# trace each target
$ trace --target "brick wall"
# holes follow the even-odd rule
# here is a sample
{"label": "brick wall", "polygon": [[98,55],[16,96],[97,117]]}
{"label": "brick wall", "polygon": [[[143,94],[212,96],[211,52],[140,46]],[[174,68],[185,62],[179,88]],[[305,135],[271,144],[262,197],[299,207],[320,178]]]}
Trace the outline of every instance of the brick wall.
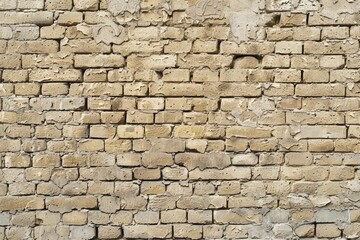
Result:
{"label": "brick wall", "polygon": [[93,239],[150,238],[232,239],[251,238],[263,239],[312,238],[360,238],[360,59],[359,52],[360,22],[360,1],[307,0],[303,1],[271,0],[0,0],[0,239]]}

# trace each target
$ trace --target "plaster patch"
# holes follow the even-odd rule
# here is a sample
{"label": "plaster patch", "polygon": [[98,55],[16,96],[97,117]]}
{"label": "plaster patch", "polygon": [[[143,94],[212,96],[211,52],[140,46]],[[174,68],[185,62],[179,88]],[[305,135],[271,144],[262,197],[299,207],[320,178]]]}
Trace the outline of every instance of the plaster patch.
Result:
{"label": "plaster patch", "polygon": [[274,11],[284,11],[299,12],[303,12],[316,11],[320,9],[320,1],[318,0],[266,0],[266,10],[271,12]]}
{"label": "plaster patch", "polygon": [[195,4],[186,9],[186,14],[195,19],[202,20],[211,18],[216,19],[220,19],[224,18],[224,16],[225,12],[229,5],[228,1],[226,0],[198,0]]}
{"label": "plaster patch", "polygon": [[321,12],[321,15],[325,17],[333,19],[337,19],[340,13],[345,13],[351,14],[355,13],[359,13],[360,5],[360,1],[348,0],[323,0],[323,8]]}
{"label": "plaster patch", "polygon": [[125,12],[134,13],[138,11],[140,7],[140,0],[108,0],[108,10],[115,16],[116,16]]}
{"label": "plaster patch", "polygon": [[97,44],[98,43],[102,42],[108,45],[111,43],[120,44],[123,42],[128,40],[128,39],[125,28],[113,22],[110,21],[106,24],[99,24],[93,27],[93,36]]}

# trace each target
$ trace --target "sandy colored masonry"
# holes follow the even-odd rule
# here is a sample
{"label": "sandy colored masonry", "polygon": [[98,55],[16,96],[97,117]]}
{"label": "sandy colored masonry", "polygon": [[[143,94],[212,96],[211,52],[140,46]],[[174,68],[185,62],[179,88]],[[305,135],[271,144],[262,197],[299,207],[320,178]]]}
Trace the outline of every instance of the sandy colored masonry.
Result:
{"label": "sandy colored masonry", "polygon": [[167,239],[360,239],[360,1],[356,0],[32,0],[0,0],[0,239],[8,240]]}

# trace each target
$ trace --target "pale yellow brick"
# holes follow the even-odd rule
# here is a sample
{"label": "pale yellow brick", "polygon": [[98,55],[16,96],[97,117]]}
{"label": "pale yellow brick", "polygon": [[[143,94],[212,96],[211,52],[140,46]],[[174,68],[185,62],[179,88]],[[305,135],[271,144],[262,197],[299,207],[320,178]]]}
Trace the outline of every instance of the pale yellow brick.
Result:
{"label": "pale yellow brick", "polygon": [[165,69],[163,72],[162,80],[168,82],[188,82],[190,79],[190,71],[187,69]]}
{"label": "pale yellow brick", "polygon": [[0,14],[0,24],[35,24],[41,26],[49,25],[53,24],[54,20],[53,17],[53,13],[49,11],[26,12],[8,12],[2,11]]}
{"label": "pale yellow brick", "polygon": [[74,2],[74,6],[76,10],[81,10],[79,11],[86,10],[97,10],[98,8],[99,1],[97,0],[75,0]]}
{"label": "pale yellow brick", "polygon": [[320,59],[320,67],[323,68],[329,68],[333,69],[342,68],[345,66],[345,58],[341,55],[330,55],[328,56],[321,56]]}
{"label": "pale yellow brick", "polygon": [[127,66],[128,68],[139,69],[147,69],[162,70],[166,68],[168,68],[175,67],[177,59],[178,58],[174,55],[152,55],[147,57],[143,57],[134,55],[130,55],[127,59]]}
{"label": "pale yellow brick", "polygon": [[171,133],[171,129],[172,130],[170,125],[147,125],[149,126],[145,126],[145,136],[148,137],[170,137]]}
{"label": "pale yellow brick", "polygon": [[90,55],[75,55],[74,60],[74,66],[77,68],[89,68],[110,67],[120,67],[124,66],[125,62],[123,57],[120,55],[110,54],[112,55],[94,55],[96,56]]}
{"label": "pale yellow brick", "polygon": [[72,7],[72,1],[70,0],[59,1],[51,0],[46,0],[45,3],[45,9],[52,10],[70,10]]}
{"label": "pale yellow brick", "polygon": [[0,67],[6,69],[15,69],[20,67],[21,61],[21,56],[17,54],[0,54]]}
{"label": "pale yellow brick", "polygon": [[90,140],[84,140],[79,142],[79,150],[81,151],[92,152],[104,150],[104,141],[102,140],[97,140],[94,139]]}
{"label": "pale yellow brick", "polygon": [[192,47],[192,42],[190,41],[182,41],[176,42],[178,41],[171,41],[173,42],[169,42],[169,44],[165,45],[164,49],[164,53],[188,53],[191,51]]}
{"label": "pale yellow brick", "polygon": [[73,225],[83,225],[87,223],[87,213],[85,212],[77,211],[73,211],[75,212],[65,213],[64,213],[62,217],[62,221],[64,224]]}
{"label": "pale yellow brick", "polygon": [[136,138],[143,138],[144,134],[144,126],[128,125],[117,126],[117,136],[120,138],[131,138],[129,139]]}
{"label": "pale yellow brick", "polygon": [[193,82],[200,82],[215,81],[219,81],[219,73],[216,71],[212,71],[209,69],[203,69],[199,70],[196,70],[193,72],[192,79]]}
{"label": "pale yellow brick", "polygon": [[75,25],[81,23],[83,19],[83,14],[80,12],[64,12],[59,14],[58,21],[57,21],[59,25],[68,26]]}
{"label": "pale yellow brick", "polygon": [[107,71],[105,69],[101,69],[102,68],[98,69],[86,69],[84,73],[84,81],[87,82],[105,82],[107,79]]}
{"label": "pale yellow brick", "polygon": [[123,112],[118,111],[116,112],[102,112],[100,116],[102,124],[103,123],[108,123],[115,124],[124,123],[125,119],[125,113]]}
{"label": "pale yellow brick", "polygon": [[65,37],[65,32],[66,28],[62,26],[57,25],[53,25],[51,26],[46,26],[41,28],[40,30],[40,34],[41,38],[48,39],[61,39]]}
{"label": "pale yellow brick", "polygon": [[51,139],[56,138],[60,138],[62,134],[62,133],[61,129],[59,129],[54,125],[48,125],[46,126],[37,126],[35,129],[35,137],[40,139],[43,138],[49,138]]}
{"label": "pale yellow brick", "polygon": [[154,114],[145,112],[137,111],[127,111],[127,115],[126,117],[127,123],[132,123],[130,124],[138,123],[142,123],[149,124],[154,122]]}
{"label": "pale yellow brick", "polygon": [[69,91],[68,85],[64,83],[43,83],[41,87],[41,91],[42,95],[54,96],[63,95],[67,95]]}
{"label": "pale yellow brick", "polygon": [[124,95],[127,96],[143,96],[147,95],[148,89],[148,85],[143,83],[128,83],[124,85]]}
{"label": "pale yellow brick", "polygon": [[116,128],[114,127],[103,125],[92,125],[94,126],[90,126],[90,138],[112,138],[114,137],[116,132]]}
{"label": "pale yellow brick", "polygon": [[167,238],[172,236],[172,229],[171,225],[138,225],[134,226],[124,226],[124,237],[129,238]]}
{"label": "pale yellow brick", "polygon": [[136,168],[133,170],[135,179],[144,180],[155,180],[160,179],[160,177],[161,173],[159,168],[150,169],[142,168]]}
{"label": "pale yellow brick", "polygon": [[105,141],[105,150],[106,152],[115,153],[122,153],[130,150],[131,148],[131,141],[127,140],[116,140],[108,139],[106,140]]}
{"label": "pale yellow brick", "polygon": [[319,224],[317,225],[316,226],[316,236],[319,237],[328,237],[332,238],[339,237],[341,234],[340,230],[338,228],[335,224]]}
{"label": "pale yellow brick", "polygon": [[31,161],[29,156],[27,155],[6,155],[4,161],[5,159],[5,166],[9,168],[22,168],[29,167]]}
{"label": "pale yellow brick", "polygon": [[15,84],[15,94],[20,95],[26,96],[31,95],[33,95],[38,96],[40,93],[40,84],[36,83],[17,83],[19,84]]}
{"label": "pale yellow brick", "polygon": [[[81,53],[87,53],[91,54],[98,53],[107,53],[111,52],[111,48],[110,46],[105,44],[106,43],[96,43],[95,40],[87,39],[71,39],[65,44],[65,43],[61,44],[60,49],[60,50],[64,52]],[[93,58],[92,64],[95,64]],[[100,59],[98,58],[100,57],[96,58],[94,59]],[[99,64],[102,62],[98,63]],[[112,63],[115,64],[117,63]]]}
{"label": "pale yellow brick", "polygon": [[33,40],[29,41],[9,41],[8,46],[8,51],[11,53],[19,53],[23,54],[28,53],[53,53],[57,52],[59,48],[59,44],[57,41],[51,40],[46,40],[36,41]]}
{"label": "pale yellow brick", "polygon": [[134,40],[129,40],[131,41],[124,42],[119,45],[113,45],[113,52],[117,53],[121,53],[123,56],[127,56],[134,53],[138,53],[157,54],[161,54],[163,50],[165,42],[161,41],[157,42],[142,41]]}

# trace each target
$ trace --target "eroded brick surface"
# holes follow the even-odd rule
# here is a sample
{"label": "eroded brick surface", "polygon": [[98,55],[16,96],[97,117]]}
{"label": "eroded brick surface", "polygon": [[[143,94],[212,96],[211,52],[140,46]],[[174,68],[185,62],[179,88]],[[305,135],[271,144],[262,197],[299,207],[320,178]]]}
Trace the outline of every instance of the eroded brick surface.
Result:
{"label": "eroded brick surface", "polygon": [[359,98],[360,94],[359,51],[360,23],[360,1],[340,0],[253,0],[0,0],[0,239],[214,239],[360,239],[360,125]]}

